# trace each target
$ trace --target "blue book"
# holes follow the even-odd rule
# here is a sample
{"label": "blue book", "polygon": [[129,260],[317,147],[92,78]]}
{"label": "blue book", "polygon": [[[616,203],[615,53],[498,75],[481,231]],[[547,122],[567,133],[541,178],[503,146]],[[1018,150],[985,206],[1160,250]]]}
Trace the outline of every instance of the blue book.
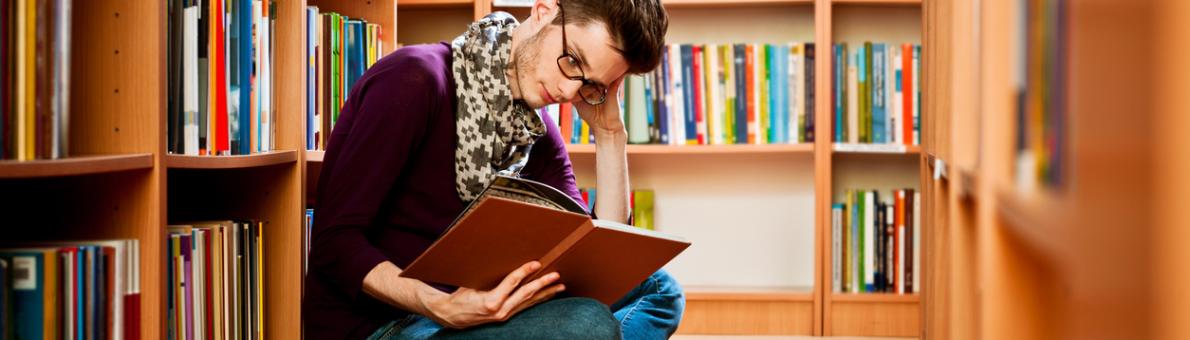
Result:
{"label": "blue book", "polygon": [[791,143],[790,132],[791,118],[790,101],[789,66],[791,50],[791,46],[787,45],[780,45],[777,49],[778,63],[777,61],[778,76],[778,96],[779,100],[778,109],[779,115],[778,134],[780,143]]}
{"label": "blue book", "polygon": [[11,304],[13,334],[16,339],[44,339],[45,279],[45,251],[41,249],[20,249],[0,250],[0,257],[8,262],[11,273]]}
{"label": "blue book", "polygon": [[[736,88],[735,113],[734,117],[735,121],[734,141],[728,141],[728,143],[741,144],[747,144],[748,140],[748,135],[747,130],[748,126],[747,115],[747,92],[748,84],[746,74],[746,56],[747,46],[743,44],[737,44],[733,46],[734,60],[733,60]],[[725,118],[731,119],[731,115],[724,114]],[[723,124],[725,128],[729,124]]]}
{"label": "blue book", "polygon": [[844,104],[846,101],[846,95],[845,91],[846,85],[845,77],[846,73],[846,46],[843,44],[836,44],[834,54],[834,69],[833,69],[835,80],[833,88],[835,104],[835,117],[834,122],[835,136],[834,141],[838,143],[842,143],[846,141],[846,130],[847,122],[845,121],[846,111]]}
{"label": "blue book", "polygon": [[347,56],[346,57],[347,69],[346,73],[347,81],[347,92],[349,96],[356,81],[363,75],[366,65],[364,49],[364,43],[363,25],[362,21],[355,19],[351,19],[346,22],[345,42]]}
{"label": "blue book", "polygon": [[316,40],[316,23],[320,20],[317,7],[308,7],[306,15],[307,40],[306,45],[307,59],[305,63],[307,72],[307,125],[306,123],[307,150],[312,150],[316,149],[315,132],[315,114],[317,110],[316,103],[318,79],[313,62],[316,56]]}
{"label": "blue book", "polygon": [[670,82],[669,75],[669,48],[662,49],[662,63],[658,71],[657,79],[659,80],[656,86],[658,93],[658,98],[656,107],[658,108],[658,123],[660,144],[669,144],[670,140],[669,128],[670,114],[668,104],[665,99],[669,97]]}
{"label": "blue book", "polygon": [[683,85],[684,113],[686,144],[698,144],[697,131],[697,124],[694,107],[693,64],[693,45],[680,45],[681,54]]}
{"label": "blue book", "polygon": [[886,69],[887,59],[885,53],[886,49],[884,44],[878,43],[872,45],[872,75],[870,85],[872,96],[872,143],[888,143],[887,134],[886,105],[887,94],[886,91]]}

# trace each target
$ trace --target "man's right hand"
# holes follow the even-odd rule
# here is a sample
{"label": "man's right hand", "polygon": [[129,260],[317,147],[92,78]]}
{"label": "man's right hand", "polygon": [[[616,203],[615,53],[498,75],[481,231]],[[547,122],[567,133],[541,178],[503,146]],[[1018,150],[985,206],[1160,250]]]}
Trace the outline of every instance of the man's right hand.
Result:
{"label": "man's right hand", "polygon": [[486,291],[464,288],[460,288],[453,293],[426,297],[422,302],[425,308],[430,311],[426,316],[444,327],[458,329],[466,328],[492,322],[502,322],[523,310],[551,298],[565,289],[562,284],[555,284],[559,278],[559,274],[555,272],[544,275],[533,281],[522,285],[522,281],[541,268],[541,264],[535,260],[523,265],[507,275],[496,288]]}

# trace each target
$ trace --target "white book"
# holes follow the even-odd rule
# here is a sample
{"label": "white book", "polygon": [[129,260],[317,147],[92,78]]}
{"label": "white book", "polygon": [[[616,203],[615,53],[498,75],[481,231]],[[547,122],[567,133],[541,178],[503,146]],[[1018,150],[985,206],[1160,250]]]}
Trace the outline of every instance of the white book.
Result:
{"label": "white book", "polygon": [[919,191],[914,191],[913,204],[914,208],[912,212],[913,216],[912,220],[913,224],[911,227],[913,236],[912,243],[913,264],[912,275],[912,282],[913,293],[920,293],[922,279],[921,274],[921,244],[920,240],[922,232],[921,227],[921,195]]}
{"label": "white book", "polygon": [[802,139],[801,121],[804,117],[805,113],[804,102],[805,102],[804,79],[803,64],[804,66],[803,47],[802,43],[793,43],[790,47],[790,56],[787,70],[789,82],[788,86],[789,96],[789,116],[788,129],[790,137],[790,143],[799,143]]}
{"label": "white book", "polygon": [[70,68],[72,20],[72,1],[57,1],[53,7],[55,11],[53,20],[54,32],[53,71],[53,78],[51,126],[52,145],[50,157],[54,159],[66,157],[68,152],[70,101],[71,68]]}
{"label": "white book", "polygon": [[182,107],[183,121],[183,143],[184,147],[183,154],[188,155],[198,155],[199,151],[198,138],[199,87],[198,42],[198,31],[199,9],[197,5],[183,9],[183,49],[182,53],[183,63],[182,89],[183,103]]}
{"label": "white book", "polygon": [[202,339],[206,338],[205,329],[206,329],[205,318],[205,285],[204,270],[205,249],[202,245],[204,244],[205,231],[196,229],[192,232],[191,247],[191,274],[193,279],[191,282],[193,303],[191,307],[193,313],[192,318],[195,339]]}
{"label": "white book", "polygon": [[875,275],[875,242],[877,223],[875,218],[876,210],[875,191],[866,191],[864,194],[864,203],[865,207],[863,227],[864,237],[864,271],[863,275],[864,291],[869,292],[874,291]]}
{"label": "white book", "polygon": [[666,57],[669,67],[665,70],[668,81],[665,85],[666,89],[665,104],[668,109],[669,117],[669,124],[670,145],[676,145],[685,144],[684,127],[684,114],[680,103],[682,99],[680,53],[680,49],[679,45],[668,45]]}

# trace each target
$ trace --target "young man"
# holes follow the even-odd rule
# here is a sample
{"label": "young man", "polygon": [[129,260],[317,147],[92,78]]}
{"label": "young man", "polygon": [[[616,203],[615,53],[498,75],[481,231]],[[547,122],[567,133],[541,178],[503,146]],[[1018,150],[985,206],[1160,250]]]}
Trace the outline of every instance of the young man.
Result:
{"label": "young man", "polygon": [[466,33],[448,43],[404,47],[376,63],[353,87],[329,143],[318,187],[317,210],[303,304],[305,335],[312,339],[347,338],[427,338],[431,337],[584,339],[591,338],[665,338],[674,332],[684,307],[684,297],[676,282],[663,272],[657,272],[612,307],[587,298],[554,298],[565,288],[556,272],[531,282],[521,281],[541,266],[533,261],[511,272],[497,288],[489,291],[435,286],[399,276],[401,269],[429,247],[496,173],[515,174],[549,184],[579,200],[579,195],[565,145],[554,122],[534,109],[558,102],[573,102],[596,138],[598,217],[624,222],[628,219],[628,182],[625,148],[627,138],[616,94],[625,74],[649,72],[659,64],[668,19],[658,0],[537,0],[523,25],[504,13],[493,14],[471,25]]}

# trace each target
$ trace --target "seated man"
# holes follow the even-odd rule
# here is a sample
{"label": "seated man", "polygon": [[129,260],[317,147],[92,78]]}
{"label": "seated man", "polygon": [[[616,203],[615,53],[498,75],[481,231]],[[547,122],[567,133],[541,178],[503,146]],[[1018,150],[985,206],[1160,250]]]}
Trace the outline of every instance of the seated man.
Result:
{"label": "seated man", "polygon": [[649,72],[659,64],[668,19],[658,0],[537,0],[523,25],[505,13],[495,13],[473,24],[453,42],[405,47],[380,60],[355,83],[330,138],[317,191],[317,208],[303,302],[305,335],[311,339],[352,338],[547,338],[551,339],[624,338],[665,338],[675,331],[685,304],[679,285],[663,272],[656,273],[611,307],[587,298],[554,298],[565,289],[557,272],[530,282],[521,282],[541,266],[533,261],[509,273],[502,284],[489,291],[450,287],[434,287],[420,281],[400,277],[401,269],[426,250],[496,174],[513,174],[546,183],[580,200],[566,148],[555,123],[534,110],[553,103],[573,102],[596,138],[598,216],[620,222],[628,220],[628,177],[625,147],[627,139],[616,94],[625,74]]}

